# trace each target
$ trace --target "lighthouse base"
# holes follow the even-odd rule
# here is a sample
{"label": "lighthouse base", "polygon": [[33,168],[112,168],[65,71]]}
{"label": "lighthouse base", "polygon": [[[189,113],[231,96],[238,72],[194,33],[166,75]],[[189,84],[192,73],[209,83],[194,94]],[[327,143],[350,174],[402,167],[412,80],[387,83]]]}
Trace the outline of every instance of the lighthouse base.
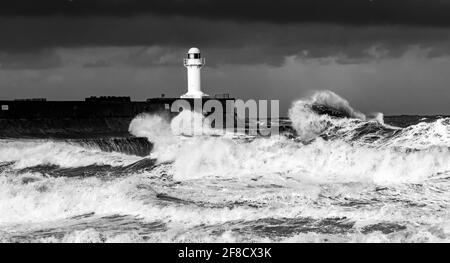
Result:
{"label": "lighthouse base", "polygon": [[195,92],[195,93],[193,92],[189,93],[189,92],[185,94],[179,97],[182,98],[208,98],[209,96],[209,95],[202,92]]}

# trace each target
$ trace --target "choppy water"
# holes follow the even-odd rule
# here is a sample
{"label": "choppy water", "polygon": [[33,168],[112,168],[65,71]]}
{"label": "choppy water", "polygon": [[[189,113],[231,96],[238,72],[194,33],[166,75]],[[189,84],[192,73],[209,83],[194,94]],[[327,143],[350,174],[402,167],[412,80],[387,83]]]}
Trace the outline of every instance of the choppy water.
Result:
{"label": "choppy water", "polygon": [[[437,117],[402,129],[384,124],[381,116],[371,119],[354,111],[339,98],[324,94],[292,104],[290,116],[295,132],[271,137],[249,137],[244,135],[202,136],[187,137],[173,135],[170,131],[173,126],[157,116],[139,116],[130,125],[131,133],[149,140],[136,139],[54,140],[0,140],[0,241],[7,242],[314,242],[450,242],[450,119]],[[349,113],[347,118],[336,118],[311,111],[312,102],[342,109]]]}

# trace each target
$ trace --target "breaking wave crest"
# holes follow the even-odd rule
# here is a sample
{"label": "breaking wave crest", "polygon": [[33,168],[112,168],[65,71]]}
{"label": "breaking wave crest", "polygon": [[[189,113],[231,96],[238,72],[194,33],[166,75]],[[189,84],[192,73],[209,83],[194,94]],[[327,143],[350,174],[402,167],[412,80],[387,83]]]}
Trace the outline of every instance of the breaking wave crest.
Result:
{"label": "breaking wave crest", "polygon": [[[345,128],[356,129],[355,124],[365,123],[366,119],[365,115],[353,109],[347,101],[331,91],[321,91],[315,93],[309,98],[298,100],[293,103],[288,113],[290,120],[291,118],[293,128],[297,131],[297,135],[303,140],[311,140],[328,131],[333,132],[332,130],[336,128]],[[382,119],[382,114],[377,114],[373,122],[381,125],[385,122]]]}
{"label": "breaking wave crest", "polygon": [[85,147],[67,142],[32,140],[33,141],[25,140],[9,140],[0,142],[0,163],[7,163],[12,162],[17,169],[40,165],[56,165],[62,167],[79,167],[93,165],[105,165],[118,166],[132,163],[140,158],[136,156],[123,154],[118,152],[106,152],[96,147]]}
{"label": "breaking wave crest", "polygon": [[99,149],[106,152],[116,152],[130,155],[134,155],[142,157],[148,156],[152,152],[153,145],[150,141],[143,137],[110,137],[105,138],[73,139],[67,139],[63,141],[73,144],[89,148]]}

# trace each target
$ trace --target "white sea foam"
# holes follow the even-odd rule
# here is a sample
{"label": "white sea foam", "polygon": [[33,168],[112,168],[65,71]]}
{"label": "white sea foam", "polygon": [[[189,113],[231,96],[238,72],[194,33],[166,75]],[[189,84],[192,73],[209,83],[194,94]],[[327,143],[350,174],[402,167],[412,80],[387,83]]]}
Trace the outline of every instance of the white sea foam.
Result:
{"label": "white sea foam", "polygon": [[[41,242],[283,242],[440,242],[449,240],[450,234],[449,196],[450,186],[448,179],[450,174],[449,123],[448,118],[429,123],[422,123],[400,130],[385,125],[381,113],[372,118],[360,114],[335,93],[323,92],[293,104],[289,114],[300,137],[293,140],[283,136],[275,136],[268,138],[238,138],[231,136],[208,136],[209,123],[201,116],[187,112],[181,114],[170,123],[156,115],[140,115],[133,120],[129,130],[134,135],[148,138],[155,146],[151,156],[158,159],[159,165],[153,169],[115,178],[89,177],[85,178],[47,177],[39,173],[17,173],[15,169],[48,164],[64,167],[78,167],[94,164],[127,165],[141,158],[115,153],[102,152],[98,149],[44,140],[0,141],[0,162],[14,162],[12,169],[4,169],[0,174],[0,241],[13,241],[20,235]],[[337,118],[312,112],[311,103],[319,103],[344,112],[349,118]],[[189,126],[194,116],[202,120],[202,135],[196,136],[195,127]],[[331,231],[342,226],[332,220],[348,224],[350,231],[323,233],[329,223]],[[267,224],[285,228],[279,233],[261,231]],[[112,216],[126,216],[122,225],[104,219]],[[42,235],[42,229],[55,231],[58,235]],[[369,227],[386,224],[388,231],[384,234],[382,229]],[[306,224],[321,225],[321,231],[315,231]],[[161,229],[151,229],[151,223],[161,223]],[[119,228],[133,224],[133,231]],[[80,215],[93,214],[85,219],[77,219]]]}
{"label": "white sea foam", "polygon": [[345,142],[339,141],[328,142],[320,139],[306,145],[300,145],[284,139],[259,139],[247,144],[240,144],[230,140],[218,139],[209,139],[207,140],[195,140],[187,142],[179,148],[174,161],[176,168],[175,179],[180,180],[193,179],[206,176],[239,177],[248,174],[288,173],[292,176],[330,183],[366,181],[381,184],[413,182],[419,182],[448,173],[450,169],[450,153],[448,148],[432,148],[415,152],[403,151],[389,148],[383,149],[376,149],[362,146],[354,147]]}

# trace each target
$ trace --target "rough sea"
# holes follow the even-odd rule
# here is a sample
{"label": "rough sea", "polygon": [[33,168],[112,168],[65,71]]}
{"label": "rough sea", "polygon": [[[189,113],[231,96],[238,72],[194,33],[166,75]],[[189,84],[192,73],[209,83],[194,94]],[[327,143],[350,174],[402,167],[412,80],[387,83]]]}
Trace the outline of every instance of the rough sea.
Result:
{"label": "rough sea", "polygon": [[[65,140],[61,139],[0,139],[0,242],[450,242],[450,117],[428,116],[413,121],[407,116],[396,117],[396,123],[385,123],[382,114],[367,116],[356,111],[345,100],[330,92],[319,92],[309,98],[294,102],[289,111],[289,119],[282,119],[282,125],[290,128],[277,135],[266,137],[232,133],[185,136],[184,132],[174,133],[175,118],[171,123],[156,115],[138,115],[129,126],[132,137]],[[313,110],[313,105],[337,109],[345,113],[343,118],[321,114]]]}

